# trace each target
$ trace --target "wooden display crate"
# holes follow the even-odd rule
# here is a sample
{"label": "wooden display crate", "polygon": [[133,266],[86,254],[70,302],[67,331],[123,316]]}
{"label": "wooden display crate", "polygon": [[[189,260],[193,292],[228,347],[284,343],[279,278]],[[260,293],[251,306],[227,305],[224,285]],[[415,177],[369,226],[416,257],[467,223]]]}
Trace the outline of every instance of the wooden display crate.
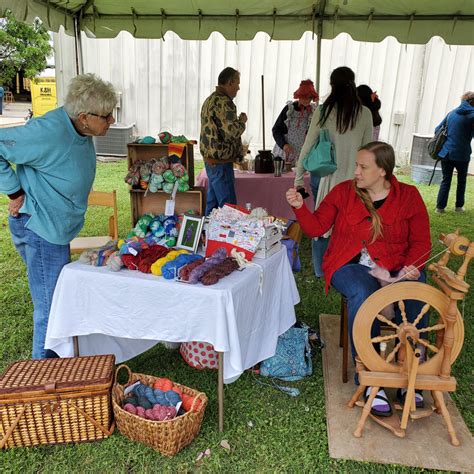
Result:
{"label": "wooden display crate", "polygon": [[[128,149],[128,168],[137,160],[148,161],[154,158],[160,158],[164,156],[168,156],[168,145],[160,144],[145,144],[131,143],[127,145]],[[188,172],[189,178],[189,184],[190,188],[194,188],[194,168],[193,145],[188,143],[186,145],[181,158],[181,162]]]}
{"label": "wooden display crate", "polygon": [[[132,219],[132,225],[135,225],[139,217],[146,213],[160,214],[165,212],[165,201],[170,198],[170,194],[160,191],[153,193],[149,192],[145,194],[144,190],[135,190],[130,190]],[[175,214],[181,214],[191,210],[202,216],[204,215],[205,207],[205,189],[200,187],[196,187],[186,192],[178,192],[176,195]]]}

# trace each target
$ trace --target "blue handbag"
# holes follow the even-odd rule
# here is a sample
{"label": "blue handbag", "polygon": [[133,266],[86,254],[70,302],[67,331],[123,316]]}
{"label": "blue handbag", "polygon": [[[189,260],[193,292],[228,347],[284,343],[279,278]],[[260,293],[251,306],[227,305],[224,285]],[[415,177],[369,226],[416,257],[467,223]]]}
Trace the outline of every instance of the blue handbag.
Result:
{"label": "blue handbag", "polygon": [[315,175],[321,177],[327,176],[335,172],[337,168],[336,159],[336,155],[334,146],[330,140],[328,130],[324,129],[320,130],[319,138],[313,147],[306,156],[303,162],[303,166],[306,170]]}
{"label": "blue handbag", "polygon": [[275,355],[261,362],[260,367],[260,375],[264,376],[277,378],[286,381],[296,381],[312,374],[312,369],[311,348],[308,335],[309,331],[309,327],[305,324],[301,324],[302,327],[292,327],[279,336],[276,349]]}

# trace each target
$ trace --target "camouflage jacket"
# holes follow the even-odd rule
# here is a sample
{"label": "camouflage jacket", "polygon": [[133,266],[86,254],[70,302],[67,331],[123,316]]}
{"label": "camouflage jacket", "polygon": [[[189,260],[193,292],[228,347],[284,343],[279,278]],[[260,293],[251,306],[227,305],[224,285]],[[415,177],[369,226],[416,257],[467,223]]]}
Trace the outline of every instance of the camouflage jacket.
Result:
{"label": "camouflage jacket", "polygon": [[219,87],[216,87],[216,91],[209,96],[202,105],[201,114],[200,152],[204,159],[208,159],[222,161],[239,161],[242,157],[242,147],[241,136],[245,129],[245,124],[238,119],[235,105],[231,98],[221,91]]}

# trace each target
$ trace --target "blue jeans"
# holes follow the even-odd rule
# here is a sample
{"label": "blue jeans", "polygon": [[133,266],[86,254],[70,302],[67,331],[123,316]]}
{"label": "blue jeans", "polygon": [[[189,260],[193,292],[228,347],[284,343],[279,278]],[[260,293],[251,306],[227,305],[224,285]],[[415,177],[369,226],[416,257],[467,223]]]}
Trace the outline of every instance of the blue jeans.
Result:
{"label": "blue jeans", "polygon": [[[332,277],[331,284],[336,290],[347,298],[348,322],[348,328],[351,344],[352,355],[354,359],[356,355],[352,333],[354,321],[357,313],[360,307],[369,296],[380,288],[380,285],[376,279],[368,273],[371,269],[359,264],[346,264],[337,270]],[[411,323],[421,311],[424,303],[416,300],[404,300],[406,310],[407,320]],[[371,337],[377,337],[380,333],[380,325],[378,319],[375,319],[371,329]],[[429,313],[426,313],[416,327],[421,328],[427,327],[429,319]],[[397,324],[401,324],[401,314],[397,307],[395,314],[395,320]],[[426,283],[426,273],[422,270],[418,282]]]}
{"label": "blue jeans", "polygon": [[310,185],[313,196],[314,202],[316,205],[316,201],[321,177],[311,174],[310,175]]}
{"label": "blue jeans", "polygon": [[324,277],[322,267],[323,258],[328,246],[329,242],[329,238],[319,237],[317,240],[312,239],[312,260],[314,272],[315,276],[319,278]]}
{"label": "blue jeans", "polygon": [[52,299],[57,280],[64,265],[70,262],[70,252],[69,245],[61,245],[51,244],[30,230],[25,227],[30,217],[28,214],[20,214],[16,217],[9,216],[9,224],[13,242],[16,248],[26,265],[30,291],[34,307],[33,320],[33,348],[32,355],[33,359],[52,357],[56,356],[53,351],[45,351],[44,347],[49,315]]}
{"label": "blue jeans", "polygon": [[205,167],[208,178],[208,186],[206,202],[206,210],[205,215],[207,216],[214,208],[221,207],[226,203],[233,204],[237,204],[235,189],[235,180],[234,176],[233,163],[226,163],[215,165],[205,163]]}
{"label": "blue jeans", "polygon": [[469,161],[453,161],[447,157],[441,160],[442,174],[442,180],[438,194],[436,207],[439,209],[444,209],[447,205],[454,168],[457,170],[457,181],[456,198],[455,207],[463,207],[465,202],[465,197],[466,181],[469,163]]}

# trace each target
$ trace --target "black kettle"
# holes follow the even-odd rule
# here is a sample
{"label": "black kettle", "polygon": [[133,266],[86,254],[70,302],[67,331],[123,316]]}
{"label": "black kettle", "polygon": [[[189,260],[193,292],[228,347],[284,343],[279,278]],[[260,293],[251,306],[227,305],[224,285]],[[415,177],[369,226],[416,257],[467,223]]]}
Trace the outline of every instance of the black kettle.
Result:
{"label": "black kettle", "polygon": [[255,173],[263,174],[264,173],[274,173],[273,155],[270,150],[259,150],[255,158],[255,165],[254,169]]}

